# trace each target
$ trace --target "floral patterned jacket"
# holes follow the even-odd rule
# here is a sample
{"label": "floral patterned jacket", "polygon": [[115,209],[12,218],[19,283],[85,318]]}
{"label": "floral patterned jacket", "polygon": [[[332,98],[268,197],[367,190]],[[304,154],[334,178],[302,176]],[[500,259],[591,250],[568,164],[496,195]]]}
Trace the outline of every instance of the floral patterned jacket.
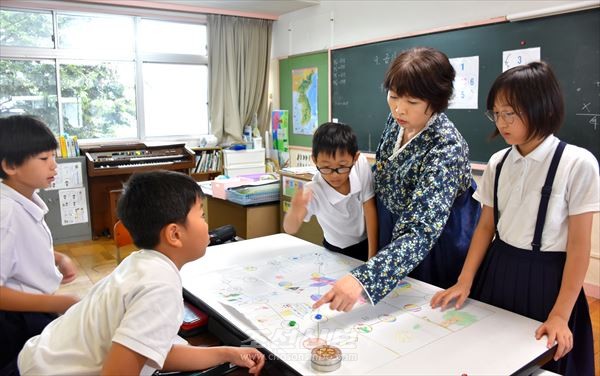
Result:
{"label": "floral patterned jacket", "polygon": [[392,241],[365,264],[354,269],[350,272],[362,285],[373,304],[377,303],[393,290],[401,279],[413,270],[427,255],[438,239],[446,223],[456,197],[467,191],[471,183],[472,178],[468,146],[465,140],[445,114],[441,113],[433,116],[425,129],[408,143],[396,156],[392,157],[400,128],[390,113],[376,153],[376,164],[374,174],[374,186],[376,195],[391,212],[399,216],[392,232]]}

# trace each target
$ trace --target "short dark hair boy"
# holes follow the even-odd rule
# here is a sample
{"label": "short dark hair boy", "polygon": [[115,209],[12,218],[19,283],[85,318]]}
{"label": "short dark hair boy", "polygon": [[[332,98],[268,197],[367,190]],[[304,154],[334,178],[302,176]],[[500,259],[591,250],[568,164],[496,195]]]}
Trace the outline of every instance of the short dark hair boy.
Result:
{"label": "short dark hair boy", "polygon": [[334,157],[337,151],[347,152],[350,156],[354,157],[358,151],[357,137],[350,126],[342,123],[327,122],[320,125],[314,133],[312,143],[312,155],[315,160],[321,152]]}
{"label": "short dark hair boy", "polygon": [[118,213],[137,245],[143,248],[124,259],[111,274],[97,283],[83,300],[57,319],[38,336],[31,338],[25,345],[18,358],[19,371],[23,374],[55,374],[68,375],[91,374],[140,374],[143,367],[173,371],[205,369],[226,362],[250,368],[250,373],[258,373],[264,364],[264,357],[256,348],[214,347],[194,347],[182,344],[177,335],[184,314],[180,270],[183,265],[203,256],[209,243],[208,227],[202,207],[202,193],[197,183],[187,175],[167,170],[132,174],[118,204]]}
{"label": "short dark hair boy", "polygon": [[35,191],[49,187],[57,174],[55,155],[57,142],[49,128],[39,119],[24,114],[0,118],[0,222],[0,339],[0,374],[11,373],[16,367],[16,358],[24,343],[30,338],[40,333],[45,326],[79,300],[76,296],[56,293],[60,284],[69,282],[76,278],[77,269],[68,256],[54,251],[50,230],[43,219],[49,208]]}
{"label": "short dark hair boy", "polygon": [[[36,117],[27,115],[14,115],[0,119],[0,161],[5,161],[8,165],[21,166],[25,160],[42,152],[56,149],[58,145],[56,138],[43,121]],[[6,178],[7,176],[4,170],[0,168],[0,178]]]}
{"label": "short dark hair boy", "polygon": [[308,221],[314,214],[323,230],[324,235],[323,246],[331,251],[341,253],[354,258],[365,261],[377,252],[377,221],[371,168],[365,156],[358,151],[357,139],[350,125],[328,122],[320,125],[313,136],[312,159],[318,171],[313,177],[312,181],[306,184],[306,191],[300,187],[292,199],[290,207],[284,218],[283,227],[287,233],[295,234],[300,228],[303,222]]}
{"label": "short dark hair boy", "polygon": [[[202,199],[204,195],[198,184],[190,177],[180,173],[169,171],[155,171],[142,174],[133,174],[126,184],[124,192],[117,205],[117,215],[131,234],[134,243],[138,248],[154,249],[159,242],[161,229],[169,223],[175,223],[184,224],[189,211],[198,199]],[[149,197],[161,199],[148,200]]]}

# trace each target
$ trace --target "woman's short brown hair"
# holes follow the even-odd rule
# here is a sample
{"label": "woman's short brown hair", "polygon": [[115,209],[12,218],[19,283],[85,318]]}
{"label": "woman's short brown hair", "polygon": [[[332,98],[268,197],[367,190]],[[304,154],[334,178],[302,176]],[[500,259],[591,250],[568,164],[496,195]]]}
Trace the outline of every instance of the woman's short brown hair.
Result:
{"label": "woman's short brown hair", "polygon": [[[487,99],[487,109],[492,112],[497,97],[503,98],[527,126],[529,139],[536,138],[544,138],[558,131],[564,120],[564,102],[559,84],[549,64],[542,62],[533,62],[526,65],[519,66],[509,69],[497,77],[490,90]],[[496,129],[492,137],[496,136],[500,133]]]}
{"label": "woman's short brown hair", "polygon": [[416,47],[402,52],[391,64],[386,73],[384,81],[384,89],[394,91],[399,96],[407,95],[427,101],[431,110],[435,113],[443,112],[447,107],[453,93],[453,83],[455,76],[455,71],[445,54],[435,49],[426,47]]}

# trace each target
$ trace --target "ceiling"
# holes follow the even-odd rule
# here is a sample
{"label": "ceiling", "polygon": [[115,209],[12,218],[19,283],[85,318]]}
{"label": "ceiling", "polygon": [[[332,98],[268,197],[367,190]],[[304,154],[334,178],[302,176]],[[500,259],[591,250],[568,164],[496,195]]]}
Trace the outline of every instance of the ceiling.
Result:
{"label": "ceiling", "polygon": [[264,14],[269,15],[276,19],[281,15],[320,4],[320,0],[211,0],[151,0],[155,3],[165,3],[173,5],[180,5],[188,7],[211,8],[236,12],[256,14]]}

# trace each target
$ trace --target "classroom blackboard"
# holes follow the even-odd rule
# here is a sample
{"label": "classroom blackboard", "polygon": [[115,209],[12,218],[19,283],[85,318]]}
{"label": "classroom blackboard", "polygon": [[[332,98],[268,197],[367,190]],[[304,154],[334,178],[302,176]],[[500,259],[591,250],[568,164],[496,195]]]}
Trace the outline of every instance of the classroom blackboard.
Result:
{"label": "classroom blackboard", "polygon": [[450,109],[446,112],[468,142],[470,149],[470,160],[478,162],[487,162],[493,153],[506,146],[500,136],[490,142],[489,137],[495,126],[484,117],[487,93],[496,77],[502,72],[503,51],[537,47],[541,47],[541,58],[551,64],[560,82],[564,94],[566,107],[565,122],[558,134],[561,139],[589,150],[600,160],[600,9],[591,10],[511,23],[505,22],[391,40],[331,50],[331,117],[352,126],[358,135],[360,150],[375,151],[389,111],[382,82],[389,63],[403,50],[416,46],[428,46],[441,50],[451,58],[479,56],[479,88],[477,109]]}

